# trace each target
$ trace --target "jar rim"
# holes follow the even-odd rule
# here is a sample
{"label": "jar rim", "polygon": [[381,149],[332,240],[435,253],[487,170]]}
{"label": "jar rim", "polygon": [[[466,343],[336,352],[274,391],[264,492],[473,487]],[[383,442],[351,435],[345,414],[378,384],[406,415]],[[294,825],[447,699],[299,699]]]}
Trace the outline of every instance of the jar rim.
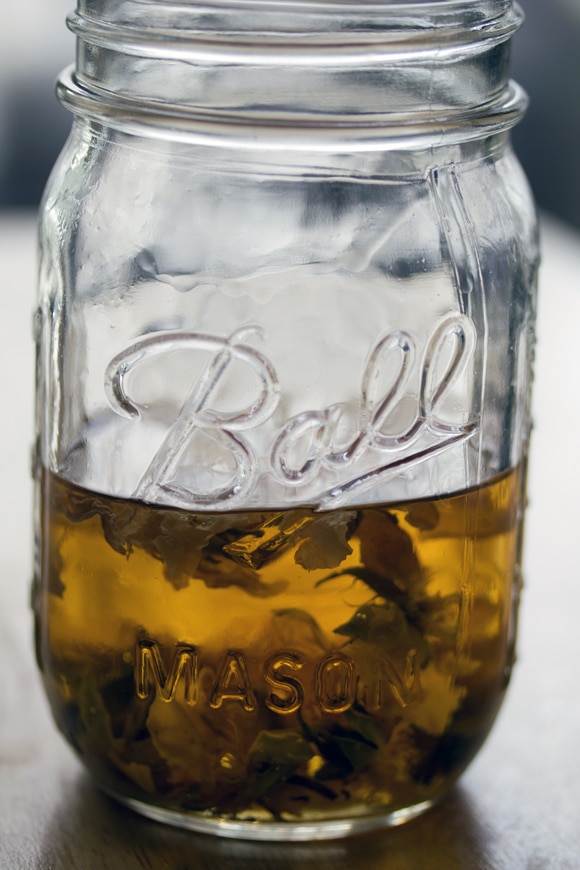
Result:
{"label": "jar rim", "polygon": [[335,117],[317,118],[309,123],[303,119],[289,120],[263,117],[259,120],[215,112],[192,111],[189,107],[162,104],[142,106],[136,102],[116,95],[107,95],[96,100],[95,94],[85,88],[75,74],[74,66],[70,66],[63,71],[57,82],[57,93],[62,103],[77,116],[90,117],[124,133],[147,137],[162,138],[204,145],[249,150],[331,152],[335,153],[406,149],[411,148],[420,149],[464,143],[506,133],[518,123],[525,112],[528,104],[527,93],[518,83],[511,81],[495,104],[476,113],[470,112],[439,119],[436,126],[428,116],[410,119],[401,115],[354,118],[344,118],[338,124]]}
{"label": "jar rim", "polygon": [[69,25],[78,37],[76,74],[65,78],[58,94],[73,111],[84,112],[92,99],[92,113],[113,118],[144,116],[169,119],[172,127],[224,124],[237,128],[272,128],[307,130],[317,129],[384,130],[389,138],[418,135],[425,126],[443,136],[471,125],[480,139],[479,118],[485,118],[484,128],[501,129],[521,115],[522,98],[515,112],[508,77],[510,39],[523,17],[516,0],[363,0],[362,4],[345,0],[97,0],[78,0],[77,12],[69,16]]}
{"label": "jar rim", "polygon": [[297,37],[325,42],[370,40],[374,42],[400,43],[408,39],[430,41],[485,38],[491,34],[508,35],[519,27],[523,15],[516,0],[365,0],[359,3],[352,0],[124,0],[78,0],[77,11],[68,17],[69,28],[78,36],[113,40],[138,39],[146,42],[169,38],[180,41],[220,36],[224,39],[277,42],[286,38],[294,44]]}

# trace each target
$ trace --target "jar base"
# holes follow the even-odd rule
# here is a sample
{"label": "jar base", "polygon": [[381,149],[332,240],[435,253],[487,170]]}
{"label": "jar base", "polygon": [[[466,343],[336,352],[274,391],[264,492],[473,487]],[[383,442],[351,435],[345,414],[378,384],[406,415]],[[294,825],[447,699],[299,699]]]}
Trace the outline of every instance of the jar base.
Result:
{"label": "jar base", "polygon": [[109,790],[104,790],[113,799],[141,815],[158,822],[197,832],[226,838],[259,841],[307,841],[340,839],[368,832],[401,825],[424,813],[439,801],[435,798],[421,802],[414,805],[387,813],[380,813],[327,820],[291,821],[275,821],[271,822],[213,817],[201,813],[171,810],[118,794]]}

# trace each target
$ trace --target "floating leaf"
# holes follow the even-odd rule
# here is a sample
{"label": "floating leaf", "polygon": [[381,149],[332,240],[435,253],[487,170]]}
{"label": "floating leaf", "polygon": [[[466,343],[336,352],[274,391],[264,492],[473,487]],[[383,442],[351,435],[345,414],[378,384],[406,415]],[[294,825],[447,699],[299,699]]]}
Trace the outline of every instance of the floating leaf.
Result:
{"label": "floating leaf", "polygon": [[335,633],[347,636],[353,641],[358,640],[375,646],[378,650],[392,652],[397,650],[404,658],[412,648],[421,652],[420,658],[422,662],[426,661],[429,657],[428,645],[414,626],[410,624],[402,610],[393,602],[388,601],[381,604],[366,604],[357,609],[349,621],[335,629]]}
{"label": "floating leaf", "polygon": [[384,604],[366,604],[358,608],[350,620],[334,629],[335,633],[347,636],[352,639],[362,640],[370,643],[375,642],[384,643],[394,638],[397,643],[406,625],[404,618],[399,608],[392,601]]}
{"label": "floating leaf", "polygon": [[248,783],[246,789],[246,795],[255,799],[265,796],[295,773],[298,768],[307,762],[313,756],[314,752],[308,741],[299,732],[283,731],[271,731],[263,730],[257,736],[250,750],[248,758]]}
{"label": "floating leaf", "polygon": [[346,575],[363,582],[382,599],[393,602],[404,614],[409,621],[414,622],[417,614],[417,590],[422,588],[422,571],[409,534],[399,526],[395,515],[389,511],[377,508],[362,511],[356,530],[356,536],[359,541],[359,551],[361,564],[349,567],[344,571],[334,573],[317,582],[317,586]]}
{"label": "floating leaf", "polygon": [[[58,497],[58,510],[74,523],[87,522],[98,515],[107,542],[114,551],[128,558],[135,548],[144,551],[162,563],[164,576],[177,589],[186,588],[193,578],[201,580],[210,588],[241,587],[250,595],[265,597],[276,595],[285,587],[285,580],[269,585],[260,580],[258,573],[249,562],[232,558],[231,550],[243,539],[259,540],[265,515],[255,512],[229,514],[225,513],[204,513],[192,514],[169,507],[153,506],[120,499],[102,497],[73,486],[58,484],[56,490]],[[57,583],[59,564],[55,560],[54,577],[53,585]],[[55,591],[63,591],[55,585]]]}
{"label": "floating leaf", "polygon": [[364,769],[372,760],[375,754],[385,740],[381,726],[369,716],[356,714],[350,710],[344,717],[350,726],[348,728],[338,723],[311,731],[307,726],[304,727],[326,761],[316,774],[317,778],[325,780],[343,778]]}
{"label": "floating leaf", "polygon": [[307,530],[301,527],[296,536],[301,542],[294,555],[295,562],[307,570],[326,569],[337,567],[352,553],[352,548],[348,542],[352,529],[353,523],[357,516],[355,513],[337,512],[313,520],[308,526]]}
{"label": "floating leaf", "polygon": [[360,554],[361,560],[370,577],[374,578],[373,590],[387,598],[392,584],[409,593],[422,579],[421,569],[410,537],[398,524],[395,516],[389,510],[365,510],[358,529],[360,540]]}
{"label": "floating leaf", "polygon": [[416,502],[409,506],[405,514],[405,518],[408,523],[414,527],[422,531],[431,531],[435,529],[439,522],[439,512],[433,501]]}

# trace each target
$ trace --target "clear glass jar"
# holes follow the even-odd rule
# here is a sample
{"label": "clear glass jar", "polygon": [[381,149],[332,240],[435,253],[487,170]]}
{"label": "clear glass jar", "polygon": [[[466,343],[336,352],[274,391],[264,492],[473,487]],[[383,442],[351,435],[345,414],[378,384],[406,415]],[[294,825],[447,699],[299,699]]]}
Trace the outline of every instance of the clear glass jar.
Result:
{"label": "clear glass jar", "polygon": [[521,18],[511,0],[400,2],[83,0],[69,22],[78,37],[77,65],[60,78],[59,96],[75,115],[73,131],[48,185],[42,211],[38,337],[37,564],[35,595],[39,663],[57,724],[103,790],[146,815],[190,828],[234,837],[303,839],[340,836],[409,819],[445,794],[476,752],[495,718],[512,667],[518,595],[535,310],[536,222],[528,186],[510,146],[509,132],[525,108],[525,95],[508,77],[509,41]]}

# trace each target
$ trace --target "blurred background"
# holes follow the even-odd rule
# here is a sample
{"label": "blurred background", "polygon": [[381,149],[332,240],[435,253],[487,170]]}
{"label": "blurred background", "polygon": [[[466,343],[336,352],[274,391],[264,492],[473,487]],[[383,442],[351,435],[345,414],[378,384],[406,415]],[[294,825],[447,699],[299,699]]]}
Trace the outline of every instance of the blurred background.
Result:
{"label": "blurred background", "polygon": [[[0,33],[0,209],[34,207],[38,204],[46,178],[70,127],[70,115],[57,103],[54,93],[54,80],[59,70],[74,59],[74,39],[65,26],[65,15],[74,4],[74,0],[29,0],[25,3],[4,0]],[[521,0],[527,19],[513,43],[512,75],[528,90],[532,100],[527,116],[514,133],[516,149],[532,183],[539,206],[580,229],[580,0]]]}

